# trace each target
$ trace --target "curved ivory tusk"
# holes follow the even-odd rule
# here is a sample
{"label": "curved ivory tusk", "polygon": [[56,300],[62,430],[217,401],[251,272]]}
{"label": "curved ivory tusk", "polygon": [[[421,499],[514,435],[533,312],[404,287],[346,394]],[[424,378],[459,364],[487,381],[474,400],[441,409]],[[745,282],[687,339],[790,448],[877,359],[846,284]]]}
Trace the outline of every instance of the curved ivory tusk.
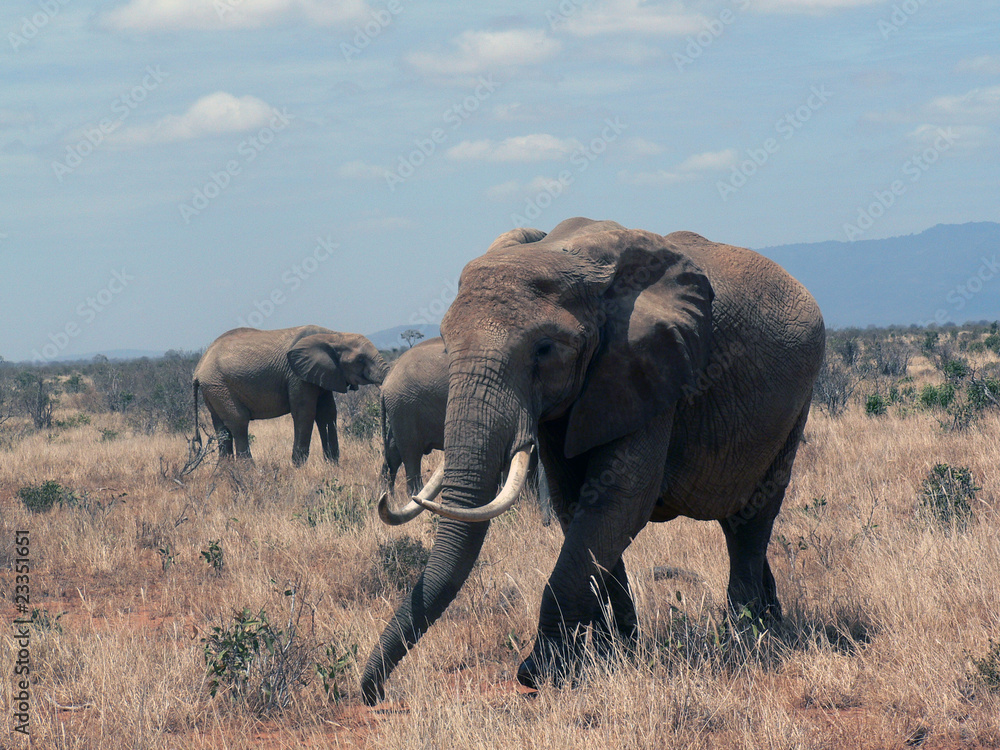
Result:
{"label": "curved ivory tusk", "polygon": [[402,508],[398,510],[392,510],[388,505],[388,493],[383,493],[378,502],[378,513],[381,520],[386,524],[392,526],[402,525],[410,521],[422,512],[424,508],[418,500],[429,501],[439,494],[443,485],[444,475],[444,463],[443,460],[420,492]]}
{"label": "curved ivory tusk", "polygon": [[526,483],[530,463],[532,447],[519,450],[511,461],[509,474],[502,490],[493,501],[482,507],[468,509],[445,506],[432,500],[415,497],[414,500],[427,509],[447,518],[470,522],[481,522],[490,520],[504,513],[512,506]]}

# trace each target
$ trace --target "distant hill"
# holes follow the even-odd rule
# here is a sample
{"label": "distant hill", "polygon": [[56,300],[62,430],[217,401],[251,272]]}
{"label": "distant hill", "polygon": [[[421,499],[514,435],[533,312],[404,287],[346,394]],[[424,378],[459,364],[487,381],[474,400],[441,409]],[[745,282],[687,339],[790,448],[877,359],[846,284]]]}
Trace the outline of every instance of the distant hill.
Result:
{"label": "distant hill", "polygon": [[425,339],[440,336],[439,326],[426,324],[420,325],[401,325],[366,335],[378,349],[389,350],[398,348],[407,349],[407,343],[399,337],[401,333],[410,329],[415,329],[423,333]]}
{"label": "distant hill", "polygon": [[779,263],[807,287],[819,303],[828,327],[904,325],[991,320],[1000,319],[1000,223],[977,222],[958,225],[937,225],[918,234],[875,240],[797,244],[760,248],[756,250]]}
{"label": "distant hill", "polygon": [[104,350],[76,355],[69,355],[57,357],[54,361],[59,362],[89,362],[96,356],[101,355],[106,357],[112,361],[121,361],[139,359],[145,357],[152,359],[164,357],[165,351],[159,350],[121,349],[115,349],[113,350]]}

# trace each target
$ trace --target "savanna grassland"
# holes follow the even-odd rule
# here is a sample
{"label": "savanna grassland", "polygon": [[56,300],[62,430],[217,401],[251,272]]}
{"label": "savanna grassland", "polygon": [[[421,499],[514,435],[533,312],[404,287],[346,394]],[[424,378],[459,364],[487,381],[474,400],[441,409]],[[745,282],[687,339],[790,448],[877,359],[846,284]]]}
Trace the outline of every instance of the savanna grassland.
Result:
{"label": "savanna grassland", "polygon": [[[479,562],[457,600],[390,677],[387,703],[370,710],[359,701],[359,670],[398,600],[411,585],[434,538],[434,519],[425,514],[407,526],[389,529],[374,514],[381,457],[375,391],[363,390],[340,404],[341,463],[325,464],[317,445],[304,468],[292,469],[290,417],[252,424],[254,465],[217,465],[211,452],[198,466],[189,465],[191,356],[122,366],[106,362],[46,369],[0,368],[0,715],[0,748],[29,747],[14,728],[16,644],[12,620],[30,617],[30,747],[43,748],[623,748],[1000,748],[1000,515],[1000,338],[994,324],[941,330],[835,331],[769,555],[786,615],[782,626],[762,633],[749,621],[731,625],[723,611],[728,564],[720,526],[682,519],[646,528],[626,553],[643,634],[639,656],[590,663],[579,686],[525,696],[514,688],[513,675],[533,636],[541,592],[562,540],[557,525],[544,526],[535,498],[524,496],[515,511],[494,522]],[[15,607],[15,533],[30,532],[30,606],[20,616]]]}

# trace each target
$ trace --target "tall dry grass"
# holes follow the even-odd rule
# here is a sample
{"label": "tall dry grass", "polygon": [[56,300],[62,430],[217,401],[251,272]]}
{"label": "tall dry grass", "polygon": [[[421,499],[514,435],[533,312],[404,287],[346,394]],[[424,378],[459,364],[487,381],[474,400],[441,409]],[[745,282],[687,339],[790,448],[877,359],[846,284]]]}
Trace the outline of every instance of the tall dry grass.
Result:
{"label": "tall dry grass", "polygon": [[[13,618],[11,548],[15,529],[31,530],[32,604],[58,619],[54,627],[32,628],[32,746],[47,748],[441,747],[542,748],[852,748],[1000,746],[1000,699],[976,678],[974,664],[1000,636],[1000,471],[1000,417],[994,409],[964,431],[946,432],[929,411],[870,418],[857,403],[836,419],[814,410],[769,554],[786,614],[784,626],[747,649],[729,639],[722,609],[728,569],[719,525],[683,520],[647,527],[626,554],[644,638],[638,660],[592,664],[576,689],[545,688],[531,700],[515,692],[511,683],[521,655],[531,644],[542,588],[562,542],[556,526],[544,527],[530,499],[493,525],[480,562],[456,601],[390,678],[387,707],[372,712],[360,706],[357,664],[338,680],[344,699],[331,703],[314,674],[281,709],[259,717],[222,694],[210,697],[201,640],[245,607],[286,628],[293,588],[300,608],[299,639],[323,663],[326,644],[343,653],[356,644],[361,665],[402,594],[380,560],[380,544],[406,536],[433,543],[433,521],[425,516],[403,528],[386,529],[372,513],[380,456],[377,443],[343,439],[340,465],[329,467],[315,451],[305,468],[292,469],[290,418],[253,423],[255,466],[215,470],[214,458],[178,482],[173,475],[187,456],[183,437],[133,435],[114,413],[95,416],[92,424],[30,435],[0,455],[0,591],[5,624]],[[922,479],[939,462],[970,467],[981,488],[973,522],[965,530],[938,528],[914,512]],[[0,634],[0,747],[27,746],[11,729],[13,637],[7,626]],[[30,515],[16,497],[18,488],[51,479],[88,501]],[[215,571],[201,555],[214,540],[224,552],[222,571]],[[658,580],[653,568],[665,564],[698,574]],[[119,439],[103,441],[101,430],[119,431]],[[358,520],[341,509],[367,508]]]}

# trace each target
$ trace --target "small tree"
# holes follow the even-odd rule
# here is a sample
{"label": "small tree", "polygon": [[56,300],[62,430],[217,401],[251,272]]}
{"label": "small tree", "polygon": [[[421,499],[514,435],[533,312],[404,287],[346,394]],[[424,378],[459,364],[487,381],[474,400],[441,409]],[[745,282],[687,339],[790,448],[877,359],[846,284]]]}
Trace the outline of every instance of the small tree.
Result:
{"label": "small tree", "polygon": [[418,329],[407,329],[400,334],[400,337],[407,342],[408,348],[412,348],[414,342],[424,338],[424,335]]}

